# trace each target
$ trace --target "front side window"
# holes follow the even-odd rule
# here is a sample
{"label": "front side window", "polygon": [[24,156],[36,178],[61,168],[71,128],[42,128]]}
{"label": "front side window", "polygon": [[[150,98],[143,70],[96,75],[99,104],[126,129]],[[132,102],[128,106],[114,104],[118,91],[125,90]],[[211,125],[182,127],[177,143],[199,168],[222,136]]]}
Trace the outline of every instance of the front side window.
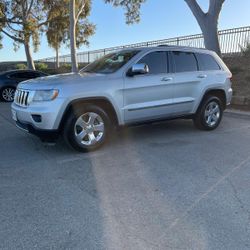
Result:
{"label": "front side window", "polygon": [[108,74],[113,73],[118,70],[123,66],[136,55],[139,51],[140,50],[124,50],[126,51],[122,51],[114,53],[109,54],[97,60],[85,67],[79,72],[82,73],[86,73],[84,72],[91,73],[97,73]]}
{"label": "front side window", "polygon": [[196,71],[198,70],[198,66],[197,61],[194,54],[190,52],[186,52],[174,51],[171,53],[173,54],[173,58],[175,66],[175,71],[176,73],[185,72],[189,72]]}
{"label": "front side window", "polygon": [[215,70],[219,70],[221,69],[219,65],[216,61],[211,55],[207,54],[198,53],[196,54],[199,64],[199,66],[200,70],[205,71]]}
{"label": "front side window", "polygon": [[147,64],[149,68],[149,73],[152,74],[159,74],[168,72],[167,61],[167,52],[163,51],[156,51],[158,52],[153,52],[148,54],[138,61],[139,65],[141,63]]}

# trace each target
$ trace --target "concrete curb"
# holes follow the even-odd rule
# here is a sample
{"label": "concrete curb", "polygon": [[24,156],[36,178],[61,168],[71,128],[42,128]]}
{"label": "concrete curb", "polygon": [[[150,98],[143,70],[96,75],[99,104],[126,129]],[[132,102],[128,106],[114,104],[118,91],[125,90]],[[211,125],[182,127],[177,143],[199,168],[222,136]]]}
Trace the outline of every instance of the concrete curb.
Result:
{"label": "concrete curb", "polygon": [[248,111],[244,111],[233,109],[227,109],[226,111],[225,109],[225,114],[233,115],[234,116],[241,116],[246,118],[250,118],[250,112]]}

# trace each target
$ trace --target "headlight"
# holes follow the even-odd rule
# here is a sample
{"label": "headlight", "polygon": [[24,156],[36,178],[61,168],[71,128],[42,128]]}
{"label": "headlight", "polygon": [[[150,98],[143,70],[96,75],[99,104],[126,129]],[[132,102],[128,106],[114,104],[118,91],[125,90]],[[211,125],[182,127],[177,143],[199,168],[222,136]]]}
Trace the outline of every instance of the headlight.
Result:
{"label": "headlight", "polygon": [[36,90],[33,98],[33,101],[38,101],[36,102],[43,101],[51,101],[55,99],[58,95],[59,91],[57,90]]}

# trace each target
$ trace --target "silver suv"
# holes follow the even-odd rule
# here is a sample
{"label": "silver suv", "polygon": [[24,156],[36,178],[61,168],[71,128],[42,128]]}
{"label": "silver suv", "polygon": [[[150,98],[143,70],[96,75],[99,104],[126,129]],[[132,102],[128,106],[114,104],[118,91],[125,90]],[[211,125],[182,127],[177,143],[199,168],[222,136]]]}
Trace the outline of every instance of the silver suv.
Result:
{"label": "silver suv", "polygon": [[227,67],[216,53],[202,49],[183,47],[160,46],[158,47],[126,49],[106,55],[85,67],[77,74],[73,73],[44,77],[19,83],[12,106],[12,116],[19,128],[37,135],[44,140],[55,140],[59,135],[63,135],[67,143],[77,150],[82,151],[94,150],[102,145],[109,136],[111,130],[119,126],[176,118],[191,118],[199,129],[208,130],[213,130],[219,125],[225,108],[230,103],[232,95],[231,80],[232,75]]}

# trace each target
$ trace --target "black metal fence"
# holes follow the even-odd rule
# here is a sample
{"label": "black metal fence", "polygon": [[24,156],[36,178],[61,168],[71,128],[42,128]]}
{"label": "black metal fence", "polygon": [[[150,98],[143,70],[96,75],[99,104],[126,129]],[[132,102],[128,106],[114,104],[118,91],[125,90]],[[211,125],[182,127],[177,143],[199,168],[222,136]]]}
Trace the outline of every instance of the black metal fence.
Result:
{"label": "black metal fence", "polygon": [[[108,53],[117,51],[125,48],[132,47],[145,47],[149,46],[170,45],[188,46],[193,47],[204,48],[204,40],[202,34],[198,34],[194,35],[184,36],[179,37],[160,40],[145,42],[137,43],[133,44],[114,47],[107,48],[103,49],[77,53],[78,61],[80,63],[89,63],[99,58]],[[219,40],[221,48],[222,54],[232,54],[241,52],[242,48],[244,48],[250,41],[250,26],[242,27],[218,31],[219,36]],[[71,59],[70,55],[64,55],[59,57],[59,63],[70,63]],[[46,58],[38,60],[40,62],[48,62],[53,63],[57,59],[54,57],[49,57],[51,58]]]}

